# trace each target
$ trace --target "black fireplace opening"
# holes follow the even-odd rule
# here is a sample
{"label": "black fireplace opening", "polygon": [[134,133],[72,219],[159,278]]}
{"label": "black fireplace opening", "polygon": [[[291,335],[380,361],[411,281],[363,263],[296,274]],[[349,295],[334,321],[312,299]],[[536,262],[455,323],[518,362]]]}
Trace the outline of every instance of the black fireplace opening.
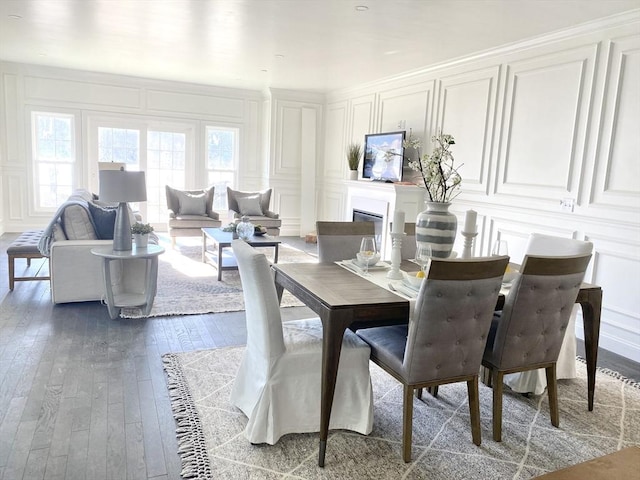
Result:
{"label": "black fireplace opening", "polygon": [[374,223],[374,227],[376,243],[378,250],[380,250],[381,246],[383,226],[383,216],[378,214],[357,209],[353,209],[353,221],[369,221]]}

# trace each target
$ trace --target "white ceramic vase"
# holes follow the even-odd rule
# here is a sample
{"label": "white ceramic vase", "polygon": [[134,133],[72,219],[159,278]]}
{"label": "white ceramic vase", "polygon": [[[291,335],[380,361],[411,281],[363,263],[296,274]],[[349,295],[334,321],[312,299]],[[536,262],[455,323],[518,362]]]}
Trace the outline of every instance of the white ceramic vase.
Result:
{"label": "white ceramic vase", "polygon": [[457,217],[449,211],[450,202],[435,202],[425,201],[426,209],[418,214],[416,221],[416,243],[426,243],[431,245],[432,256],[436,258],[448,258],[453,248],[457,229]]}

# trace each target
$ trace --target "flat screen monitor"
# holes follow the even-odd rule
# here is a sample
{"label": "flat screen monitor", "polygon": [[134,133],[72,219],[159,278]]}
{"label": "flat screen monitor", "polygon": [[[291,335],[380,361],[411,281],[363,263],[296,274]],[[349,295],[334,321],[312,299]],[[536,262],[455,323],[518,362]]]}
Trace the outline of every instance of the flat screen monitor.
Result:
{"label": "flat screen monitor", "polygon": [[398,132],[371,134],[365,135],[364,161],[363,164],[363,178],[368,178],[374,180],[390,182],[398,182],[402,180],[403,162],[403,155],[404,153],[403,142],[405,138],[405,131]]}

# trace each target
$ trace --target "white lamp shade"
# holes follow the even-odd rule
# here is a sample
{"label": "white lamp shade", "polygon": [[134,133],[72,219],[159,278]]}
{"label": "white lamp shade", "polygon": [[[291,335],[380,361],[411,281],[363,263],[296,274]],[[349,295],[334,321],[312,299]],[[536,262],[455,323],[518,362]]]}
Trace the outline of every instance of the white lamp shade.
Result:
{"label": "white lamp shade", "polygon": [[146,190],[145,173],[136,171],[112,170],[101,170],[99,173],[99,197],[101,201],[112,202],[135,202],[147,200]]}

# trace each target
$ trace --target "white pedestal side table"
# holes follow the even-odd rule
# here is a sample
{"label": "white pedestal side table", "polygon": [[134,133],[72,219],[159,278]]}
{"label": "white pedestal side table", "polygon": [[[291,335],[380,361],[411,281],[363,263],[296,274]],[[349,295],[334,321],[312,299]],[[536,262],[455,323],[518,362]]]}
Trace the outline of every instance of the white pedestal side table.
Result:
{"label": "white pedestal side table", "polygon": [[[105,286],[106,302],[111,320],[118,318],[121,308],[140,307],[147,316],[152,308],[157,288],[158,256],[165,251],[163,247],[156,245],[149,245],[145,248],[138,248],[134,245],[131,251],[114,251],[111,246],[105,247],[93,248],[90,253],[103,258],[103,275]],[[127,291],[126,287],[114,290],[114,284],[111,272],[111,262],[116,260],[122,263],[138,259],[145,260],[146,267],[144,287],[141,291]],[[126,282],[118,282],[118,285],[126,285]],[[124,275],[124,268],[120,268],[123,275]]]}

